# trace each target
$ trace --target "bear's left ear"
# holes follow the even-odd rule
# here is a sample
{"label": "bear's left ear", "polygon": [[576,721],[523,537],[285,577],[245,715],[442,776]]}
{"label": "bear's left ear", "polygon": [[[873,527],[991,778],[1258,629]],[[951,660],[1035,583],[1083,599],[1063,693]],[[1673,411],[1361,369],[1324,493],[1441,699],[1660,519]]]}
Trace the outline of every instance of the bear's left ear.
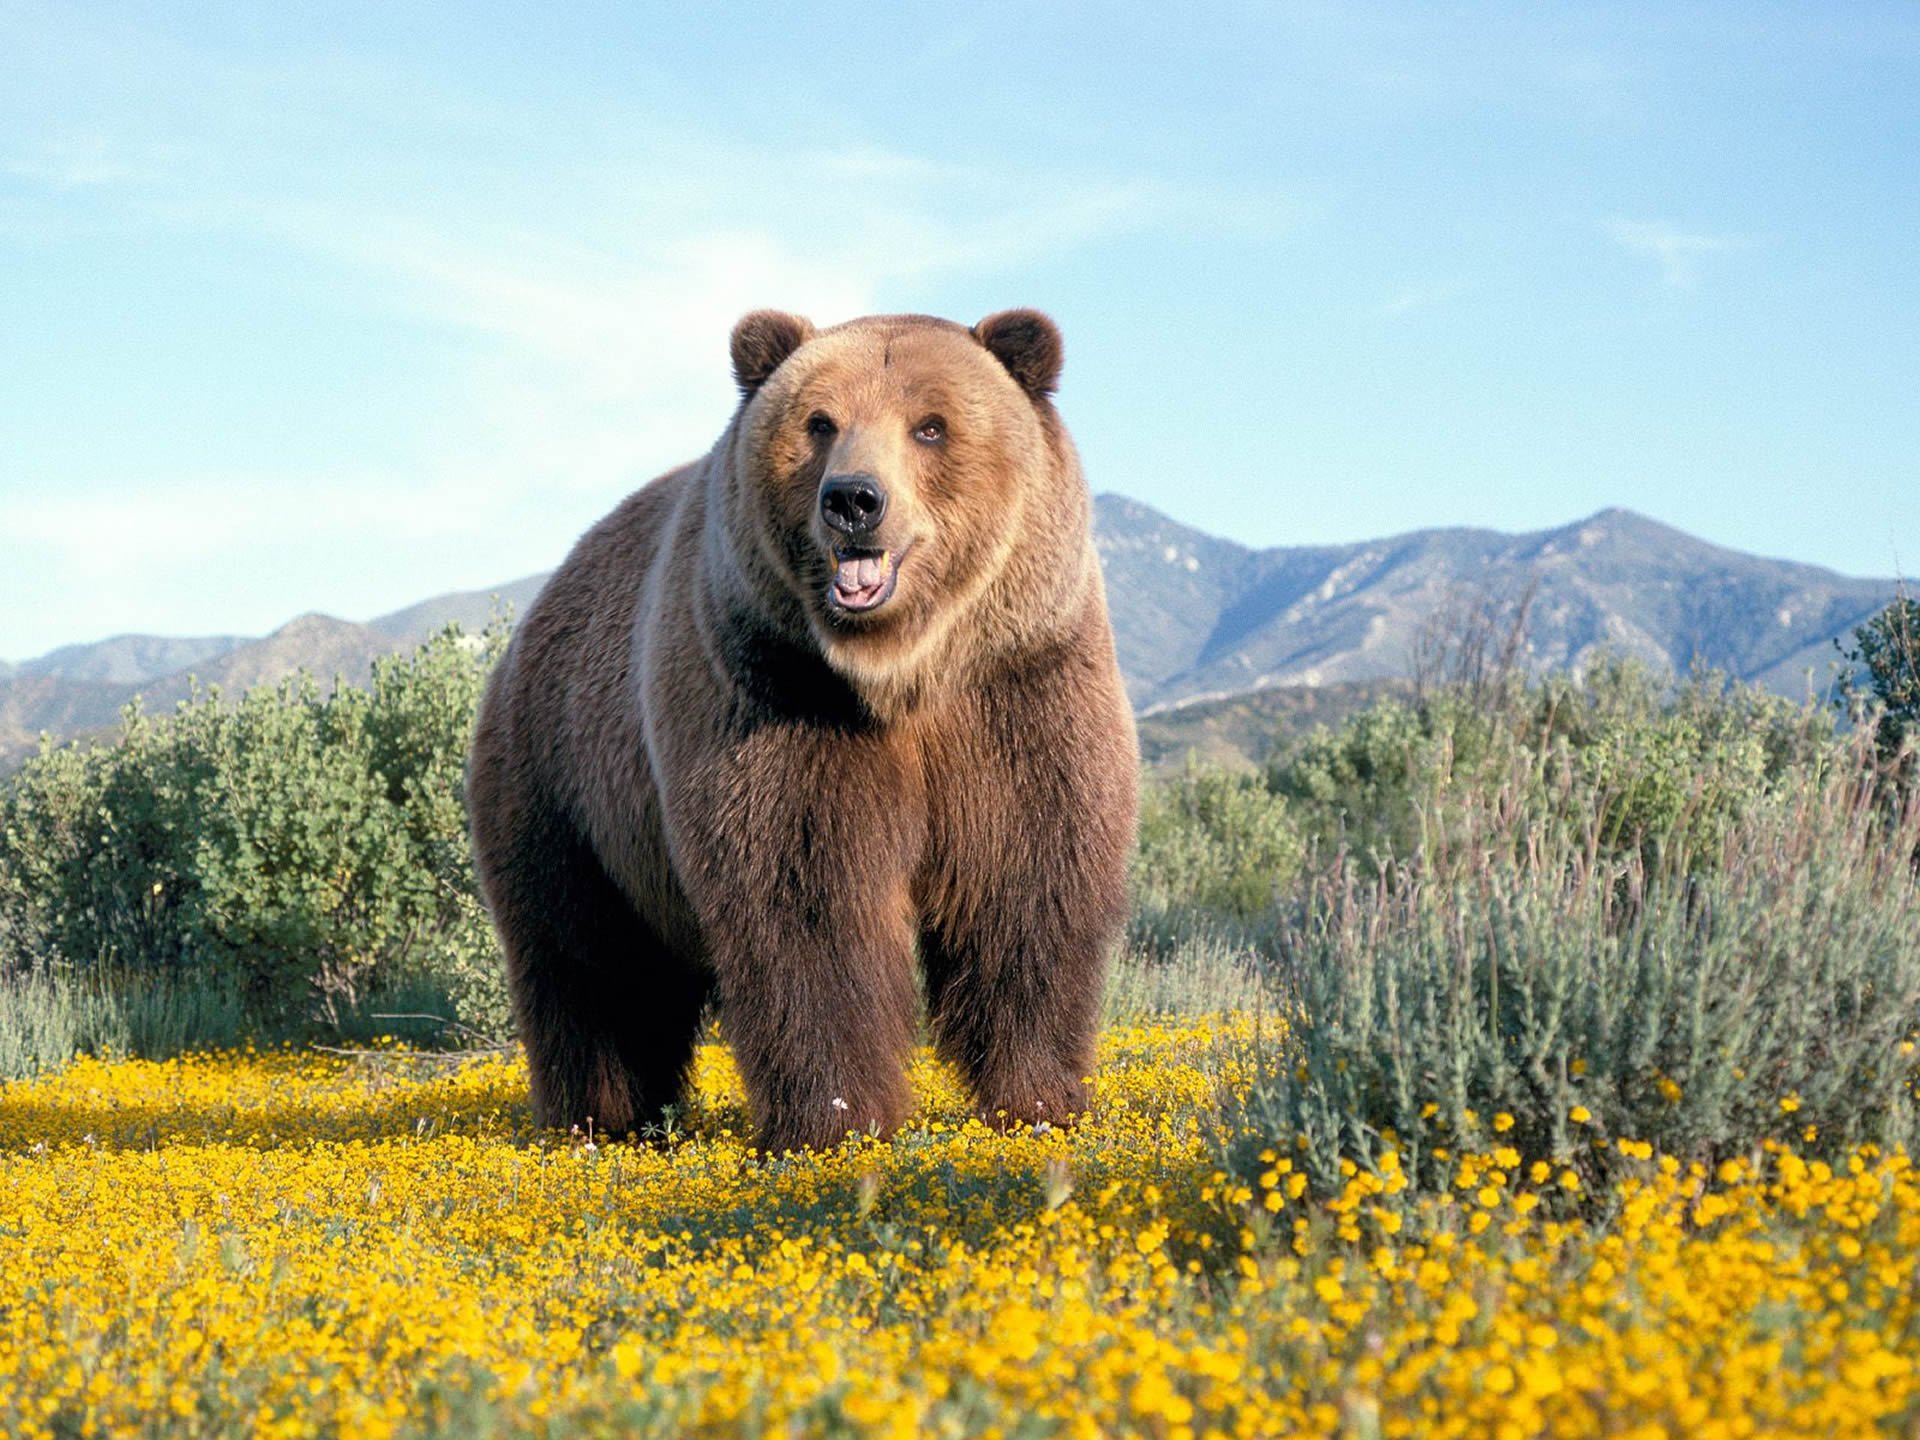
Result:
{"label": "bear's left ear", "polygon": [[1016,309],[991,314],[973,327],[971,334],[1000,361],[1017,382],[1034,397],[1046,396],[1055,390],[1063,363],[1063,343],[1058,328],[1048,316],[1033,309]]}
{"label": "bear's left ear", "polygon": [[813,327],[806,318],[775,310],[758,310],[745,315],[733,329],[730,346],[734,376],[743,396],[752,395],[789,355],[813,335]]}

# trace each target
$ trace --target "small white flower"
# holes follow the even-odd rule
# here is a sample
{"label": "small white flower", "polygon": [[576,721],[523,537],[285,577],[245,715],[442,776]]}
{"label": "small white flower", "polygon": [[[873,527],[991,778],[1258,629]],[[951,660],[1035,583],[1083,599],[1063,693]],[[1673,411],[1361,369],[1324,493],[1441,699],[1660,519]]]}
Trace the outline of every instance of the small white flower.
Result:
{"label": "small white flower", "polygon": [[836,1096],[831,1101],[832,1106],[837,1110],[844,1112],[850,1108],[843,1098]]}

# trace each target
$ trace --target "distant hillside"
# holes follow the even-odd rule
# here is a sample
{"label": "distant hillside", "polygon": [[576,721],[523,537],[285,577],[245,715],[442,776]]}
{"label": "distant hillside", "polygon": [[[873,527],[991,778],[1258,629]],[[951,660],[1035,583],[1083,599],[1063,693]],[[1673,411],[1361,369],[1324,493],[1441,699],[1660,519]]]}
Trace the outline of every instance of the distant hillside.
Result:
{"label": "distant hillside", "polygon": [[1166,707],[1137,718],[1142,761],[1156,769],[1178,769],[1191,755],[1196,761],[1238,767],[1263,764],[1280,743],[1321,726],[1334,727],[1351,714],[1391,694],[1410,695],[1413,687],[1400,680],[1334,682],[1323,686],[1285,685]]}
{"label": "distant hillside", "polygon": [[189,695],[195,679],[203,689],[216,686],[229,695],[236,695],[260,683],[276,681],[303,668],[325,682],[337,675],[354,684],[366,680],[374,659],[402,648],[404,644],[374,628],[318,614],[304,614],[264,638],[247,641],[189,668],[147,683],[143,690],[149,710],[164,711]]}
{"label": "distant hillside", "polygon": [[120,711],[133,693],[124,685],[87,680],[71,680],[54,676],[16,677],[0,679],[0,774],[10,770],[36,748],[39,734],[46,732],[59,739],[97,733],[115,724]]}
{"label": "distant hillside", "polygon": [[[263,638],[212,637],[187,641],[127,635],[93,645],[69,645],[31,662],[0,668],[0,772],[10,769],[34,749],[42,732],[61,738],[109,733],[125,704],[138,693],[149,713],[164,713],[191,694],[195,684],[234,696],[259,683],[277,681],[302,668],[327,683],[337,675],[354,684],[365,682],[375,658],[412,649],[453,620],[472,633],[485,627],[493,611],[495,594],[518,615],[545,581],[542,574],[491,591],[456,592],[359,624],[319,614],[302,615]],[[162,662],[185,655],[185,661],[160,669]]]}
{"label": "distant hillside", "polygon": [[469,634],[482,631],[496,612],[504,611],[514,616],[523,614],[544,583],[549,572],[543,572],[486,590],[455,592],[433,598],[367,622],[367,627],[408,645],[419,644],[454,620]]}
{"label": "distant hillside", "polygon": [[0,678],[54,678],[125,686],[138,684],[191,668],[247,642],[244,637],[230,636],[175,638],[140,635],[122,635],[98,642],[65,646],[15,666],[0,666]]}
{"label": "distant hillside", "polygon": [[[100,647],[125,647],[103,662],[90,653],[96,647],[72,646],[17,669],[13,679],[0,678],[0,771],[11,767],[34,749],[41,731],[59,738],[103,734],[117,725],[120,711],[137,694],[149,713],[165,713],[191,694],[196,681],[202,690],[215,686],[234,696],[259,683],[279,680],[302,668],[329,682],[336,674],[355,684],[367,678],[373,659],[407,646],[371,628],[319,615],[306,615],[295,619],[263,639],[236,641],[175,671],[132,681],[105,681],[88,677],[88,672],[138,653],[164,653],[156,649],[137,652],[125,643],[153,637],[118,637]],[[32,668],[65,653],[78,673],[28,673]],[[205,642],[175,642],[191,649]]]}
{"label": "distant hillside", "polygon": [[1423,623],[1465,594],[1533,595],[1524,661],[1534,671],[1579,665],[1603,647],[1682,672],[1696,660],[1794,696],[1805,693],[1807,671],[1823,685],[1833,658],[1832,644],[1894,597],[1895,581],[1849,579],[1817,567],[1756,557],[1716,547],[1625,510],[1609,510],[1559,529],[1518,535],[1467,529],[1426,530],[1355,545],[1252,550],[1190,529],[1133,500],[1103,495],[1096,503],[1096,542],[1104,563],[1122,662],[1136,705],[1144,711],[1190,699],[1280,685],[1313,685],[1406,676]]}
{"label": "distant hillside", "polygon": [[[1143,749],[1156,761],[1195,746],[1205,753],[1254,755],[1260,725],[1288,725],[1309,714],[1331,717],[1353,697],[1410,674],[1418,637],[1463,596],[1532,594],[1524,663],[1534,671],[1579,665],[1603,647],[1681,671],[1697,660],[1792,696],[1826,684],[1835,657],[1831,644],[1885,605],[1896,593],[1893,580],[1852,579],[1815,567],[1722,549],[1628,511],[1614,508],[1558,529],[1515,535],[1472,529],[1427,529],[1354,545],[1253,549],[1194,530],[1138,502],[1106,494],[1095,501],[1095,541],[1105,572],[1121,667],[1142,722]],[[440,595],[362,624],[304,615],[263,639],[121,636],[0,668],[0,767],[26,753],[41,730],[65,737],[109,726],[131,695],[144,692],[149,710],[164,710],[188,693],[190,675],[231,692],[299,669],[360,682],[374,657],[417,644],[452,619],[478,631],[499,603],[522,614],[546,577],[536,574],[493,588]],[[1254,701],[1247,691],[1309,691]]]}

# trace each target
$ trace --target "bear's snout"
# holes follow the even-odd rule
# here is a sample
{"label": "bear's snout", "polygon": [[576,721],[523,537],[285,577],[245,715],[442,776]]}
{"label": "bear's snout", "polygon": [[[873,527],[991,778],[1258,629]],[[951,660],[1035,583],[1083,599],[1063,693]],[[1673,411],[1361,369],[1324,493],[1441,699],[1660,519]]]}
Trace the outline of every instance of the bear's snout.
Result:
{"label": "bear's snout", "polygon": [[863,473],[830,475],[821,486],[819,501],[822,517],[827,526],[852,540],[863,540],[879,527],[887,507],[887,493],[875,476]]}

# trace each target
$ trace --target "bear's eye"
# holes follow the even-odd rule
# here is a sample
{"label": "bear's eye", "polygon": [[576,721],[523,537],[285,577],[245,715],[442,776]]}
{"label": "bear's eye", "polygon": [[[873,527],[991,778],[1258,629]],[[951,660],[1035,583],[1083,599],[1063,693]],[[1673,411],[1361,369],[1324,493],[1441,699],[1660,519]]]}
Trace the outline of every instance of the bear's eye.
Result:
{"label": "bear's eye", "polygon": [[914,438],[921,443],[931,445],[940,443],[946,438],[947,430],[945,421],[936,415],[923,420],[913,431]]}
{"label": "bear's eye", "polygon": [[831,418],[820,412],[815,412],[807,419],[807,434],[816,438],[827,438],[837,434],[837,426]]}

